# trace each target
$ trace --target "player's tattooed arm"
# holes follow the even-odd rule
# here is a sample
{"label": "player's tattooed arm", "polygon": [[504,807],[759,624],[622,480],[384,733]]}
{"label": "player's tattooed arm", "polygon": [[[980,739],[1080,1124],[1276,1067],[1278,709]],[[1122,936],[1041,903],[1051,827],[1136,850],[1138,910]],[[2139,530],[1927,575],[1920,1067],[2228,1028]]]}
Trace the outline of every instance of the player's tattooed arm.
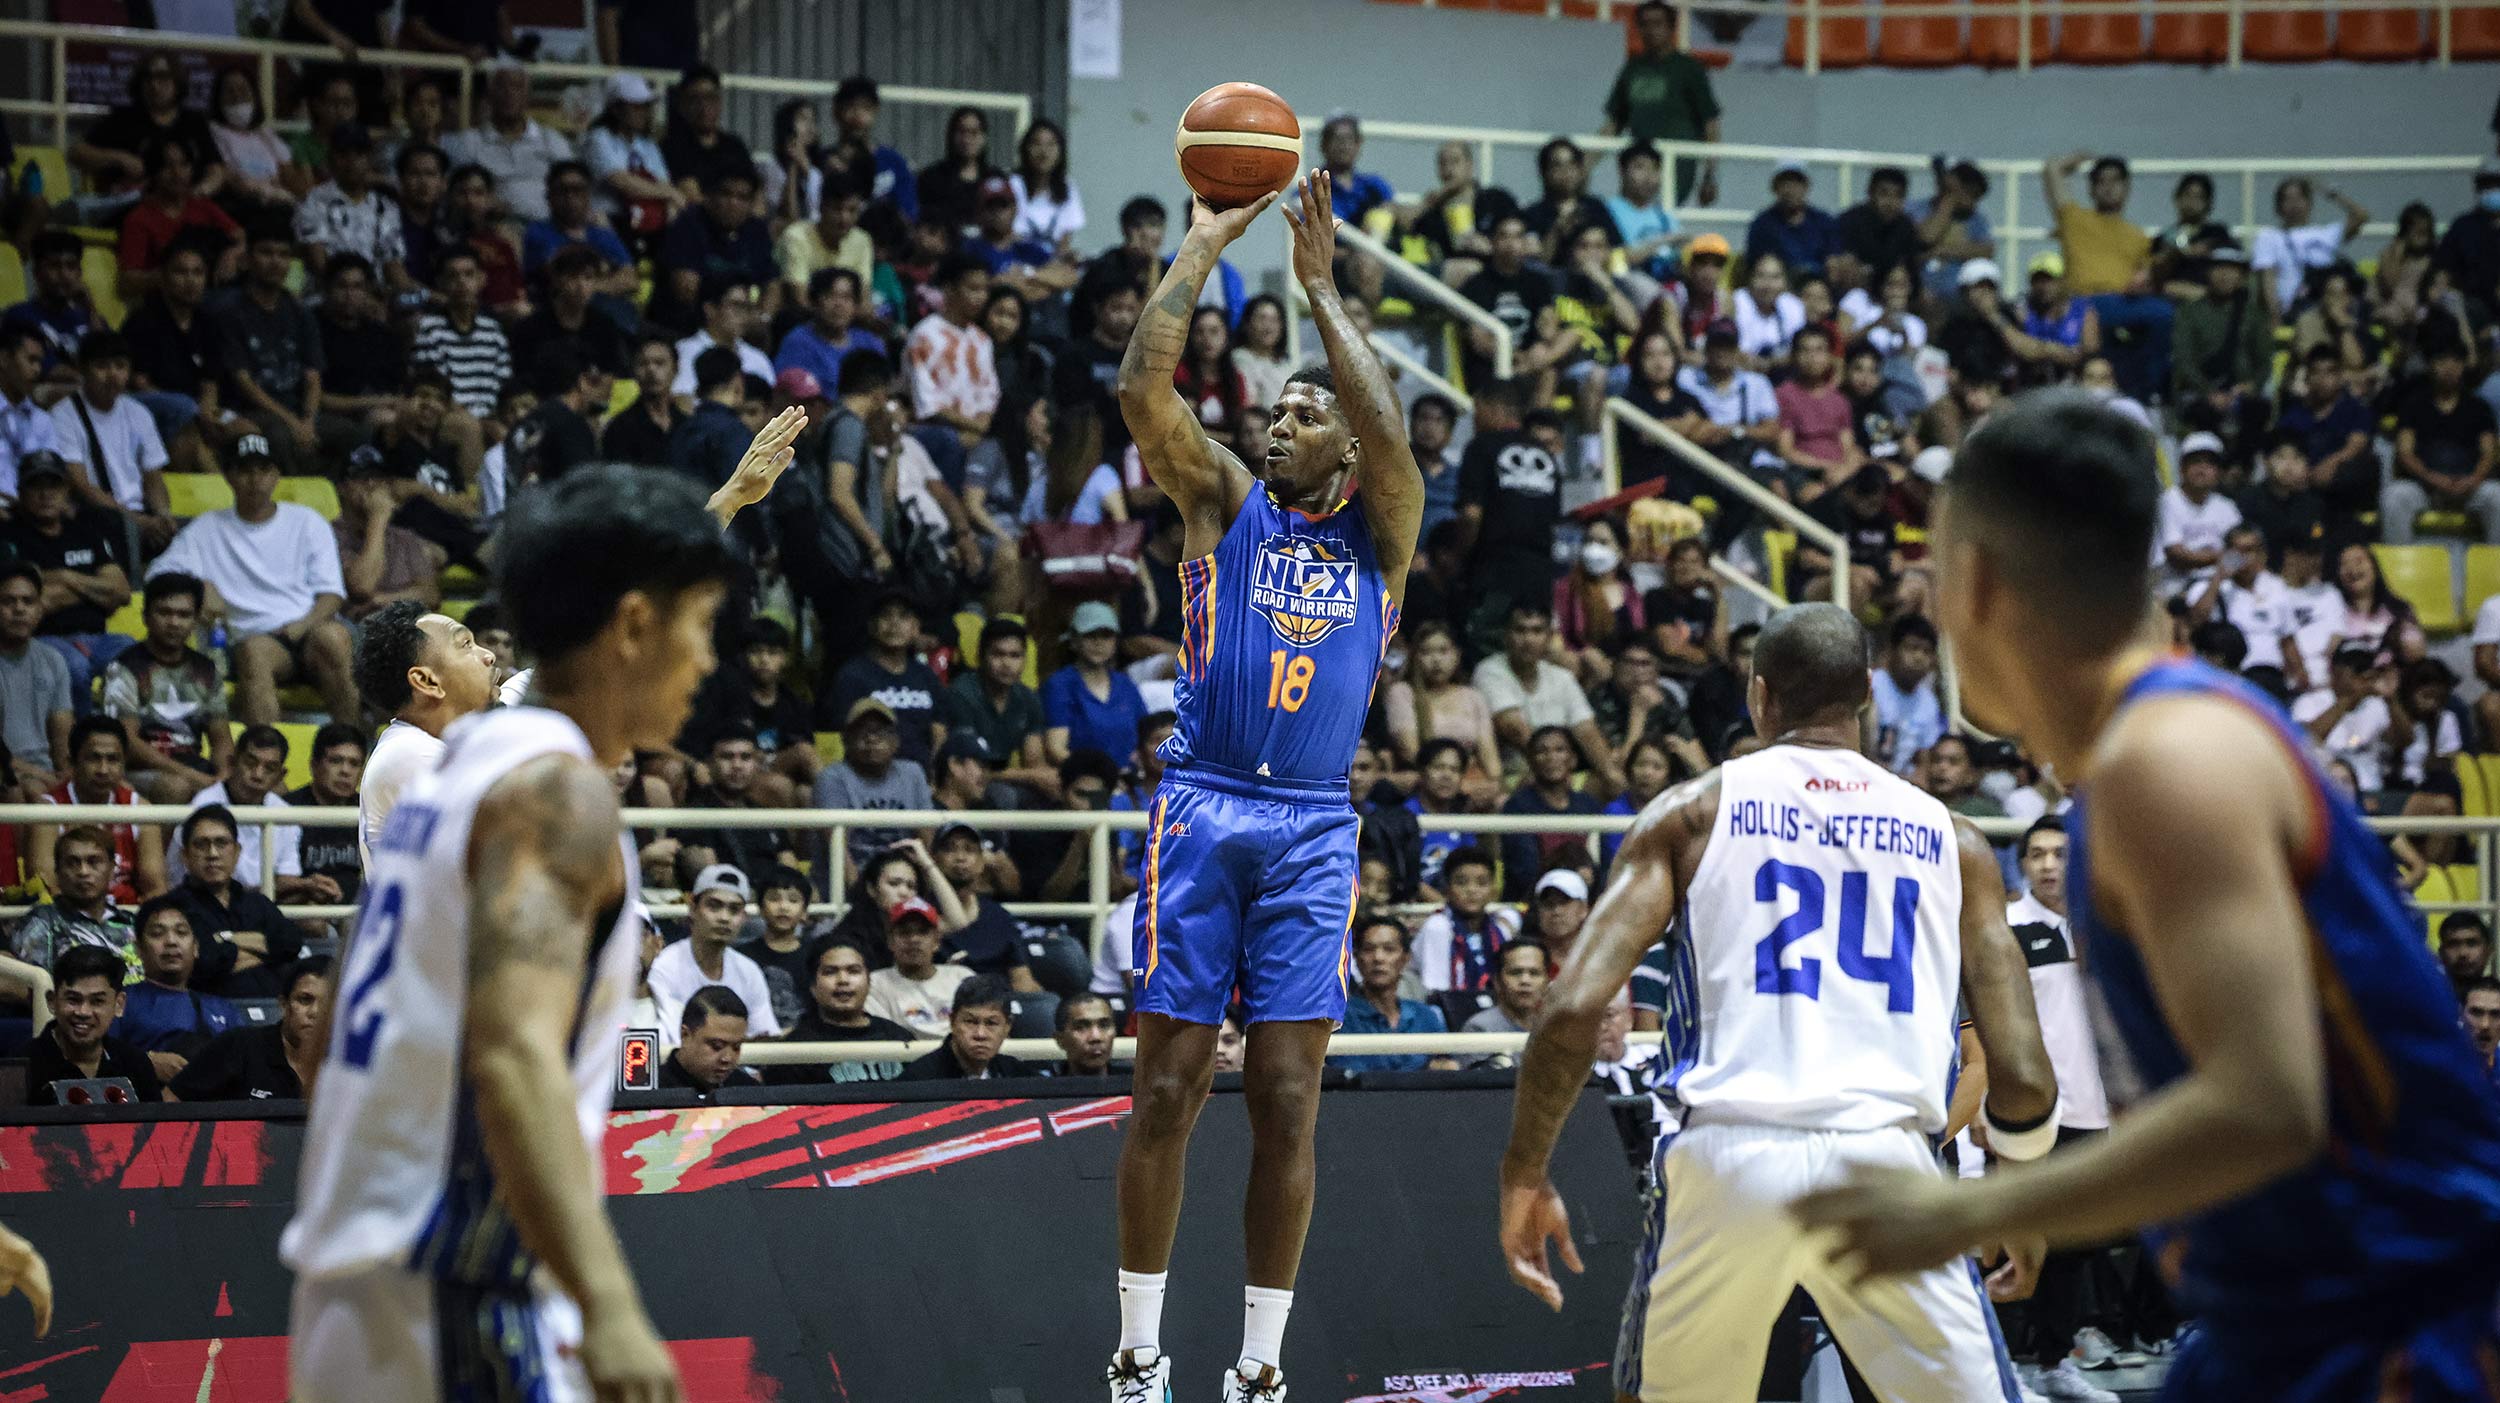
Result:
{"label": "player's tattooed arm", "polygon": [[476,812],[468,853],[472,897],[463,1068],[474,1093],[486,1151],[521,1239],[588,1313],[643,1311],[600,1199],[587,1147],[579,1134],[549,1133],[577,1121],[568,1050],[597,915],[621,897],[624,877],[618,840],[619,810],[613,790],[600,770],[570,757],[548,756],[520,767],[493,788]]}
{"label": "player's tattooed arm", "polygon": [[1998,860],[1988,841],[1971,822],[1958,816],[1953,820],[1963,889],[1960,936],[1964,995],[1987,1065],[1986,1107],[1996,1123],[2012,1126],[2040,1122],[2056,1109],[2057,1095],[2054,1073],[2040,1030],[2026,959],[2004,917],[2005,895]]}
{"label": "player's tattooed arm", "polygon": [[[1193,539],[1203,527],[1220,533],[1249,489],[1248,473],[1227,449],[1212,441],[1173,383],[1187,345],[1189,325],[1205,282],[1215,268],[1222,250],[1277,198],[1271,194],[1253,205],[1220,213],[1194,201],[1192,224],[1173,261],[1139,317],[1118,373],[1119,404],[1150,478],[1191,518]],[[1201,540],[1192,553],[1212,547]]]}

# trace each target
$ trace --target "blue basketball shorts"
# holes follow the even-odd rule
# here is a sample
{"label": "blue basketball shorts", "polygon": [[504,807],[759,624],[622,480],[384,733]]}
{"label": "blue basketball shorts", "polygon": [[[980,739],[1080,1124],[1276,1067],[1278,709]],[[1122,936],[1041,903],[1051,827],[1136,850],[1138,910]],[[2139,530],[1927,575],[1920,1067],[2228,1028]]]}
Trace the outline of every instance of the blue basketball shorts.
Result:
{"label": "blue basketball shorts", "polygon": [[1359,820],[1343,789],[1192,768],[1165,772],[1150,809],[1143,882],[1136,901],[1133,943],[1139,1011],[1206,1025],[1219,1024],[1237,986],[1250,1022],[1343,1020],[1350,955],[1349,940],[1359,885]]}
{"label": "blue basketball shorts", "polygon": [[2399,1319],[2359,1318],[2345,1328],[2297,1329],[2273,1321],[2246,1328],[2210,1321],[2192,1336],[2169,1371],[2161,1396],[2168,1403],[2347,1403],[2351,1400],[2402,1400],[2406,1403],[2487,1403],[2500,1397],[2500,1331],[2493,1288],[2486,1284]]}

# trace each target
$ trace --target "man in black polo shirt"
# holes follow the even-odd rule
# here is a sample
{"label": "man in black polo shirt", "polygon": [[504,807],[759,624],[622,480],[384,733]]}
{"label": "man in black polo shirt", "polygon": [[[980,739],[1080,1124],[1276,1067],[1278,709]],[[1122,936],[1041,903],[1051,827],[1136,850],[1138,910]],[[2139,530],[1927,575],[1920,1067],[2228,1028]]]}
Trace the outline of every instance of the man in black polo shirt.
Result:
{"label": "man in black polo shirt", "polygon": [[[321,726],[311,741],[311,781],[285,796],[289,805],[355,809],[369,748],[364,727],[336,721]],[[299,850],[302,876],[329,876],[338,886],[342,904],[357,901],[362,871],[356,823],[330,826],[305,825],[300,829]]]}
{"label": "man in black polo shirt", "polygon": [[317,313],[325,364],[322,401],[315,425],[322,450],[335,461],[376,438],[375,415],[396,408],[409,370],[404,345],[386,319],[371,265],[360,255],[339,252],[329,259],[321,277],[324,295]]}
{"label": "man in black polo shirt", "polygon": [[195,809],[180,830],[186,877],[168,895],[186,914],[198,940],[199,954],[192,978],[193,988],[232,999],[275,997],[279,991],[275,973],[301,953],[302,933],[264,893],[233,880],[240,831],[231,810],[220,803]]}
{"label": "man in black polo shirt", "polygon": [[665,334],[647,332],[636,342],[631,370],[638,397],[607,421],[602,440],[603,460],[647,466],[665,466],[670,462],[668,443],[671,432],[686,415],[671,393],[678,371],[675,341]]}
{"label": "man in black polo shirt", "polygon": [[57,1104],[52,1085],[55,1081],[120,1077],[129,1081],[139,1101],[159,1100],[160,1084],[146,1055],[106,1033],[123,1008],[121,984],[127,968],[118,954],[93,946],[75,946],[63,952],[52,966],[54,987],[48,997],[54,1021],[25,1048],[28,1104]]}
{"label": "man in black polo shirt", "polygon": [[1000,1052],[1011,1025],[1011,991],[1007,980],[995,974],[976,975],[959,986],[952,1004],[948,1036],[939,1048],[904,1067],[900,1080],[973,1080],[1023,1077],[1035,1074],[1028,1064]]}
{"label": "man in black polo shirt", "polygon": [[329,995],[332,963],[328,956],[310,956],[287,968],[280,1019],[276,1024],[233,1028],[212,1038],[166,1086],[166,1100],[188,1102],[303,1098],[303,1072],[317,1064],[319,1050],[314,1036],[320,1008]]}
{"label": "man in black polo shirt", "polygon": [[748,1027],[748,1010],[744,1001],[727,987],[712,985],[697,989],[684,1006],[678,1044],[660,1066],[658,1088],[693,1090],[707,1098],[727,1085],[748,1086],[761,1084],[755,1074],[739,1066]]}

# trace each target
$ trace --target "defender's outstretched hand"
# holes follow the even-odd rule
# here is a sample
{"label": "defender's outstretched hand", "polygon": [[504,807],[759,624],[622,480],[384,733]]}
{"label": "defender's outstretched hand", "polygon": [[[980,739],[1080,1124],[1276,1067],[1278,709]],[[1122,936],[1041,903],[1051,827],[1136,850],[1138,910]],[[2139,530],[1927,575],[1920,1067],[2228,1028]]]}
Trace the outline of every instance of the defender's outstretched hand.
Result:
{"label": "defender's outstretched hand", "polygon": [[1252,204],[1222,211],[1215,210],[1201,197],[1192,196],[1191,231],[1206,230],[1221,247],[1238,239],[1255,219],[1277,201],[1282,191],[1268,193]]}
{"label": "defender's outstretched hand", "polygon": [[794,442],[809,425],[804,408],[794,405],[781,412],[756,434],[728,481],[715,492],[708,505],[715,516],[726,524],[737,512],[764,499],[794,458]]}
{"label": "defender's outstretched hand", "polygon": [[1847,1185],[1804,1195],[1791,1205],[1791,1214],[1808,1229],[1827,1229],[1833,1237],[1828,1251],[1844,1282],[1854,1285],[1870,1278],[1912,1272],[1939,1265],[1969,1251],[1978,1237],[1959,1210],[1970,1201],[1970,1194],[1935,1174],[1902,1170],[1867,1174]]}
{"label": "defender's outstretched hand", "polygon": [[1325,167],[1312,170],[1298,185],[1299,209],[1289,203],[1284,212],[1292,228],[1292,268],[1297,281],[1306,288],[1323,283],[1332,286],[1336,231],[1339,223],[1333,213],[1332,177]]}
{"label": "defender's outstretched hand", "polygon": [[1569,1215],[1561,1197],[1548,1180],[1540,1180],[1533,1185],[1504,1182],[1500,1196],[1500,1242],[1511,1279],[1557,1312],[1562,1308],[1563,1294],[1549,1261],[1549,1243],[1558,1250],[1560,1262],[1576,1274],[1584,1268],[1572,1238]]}

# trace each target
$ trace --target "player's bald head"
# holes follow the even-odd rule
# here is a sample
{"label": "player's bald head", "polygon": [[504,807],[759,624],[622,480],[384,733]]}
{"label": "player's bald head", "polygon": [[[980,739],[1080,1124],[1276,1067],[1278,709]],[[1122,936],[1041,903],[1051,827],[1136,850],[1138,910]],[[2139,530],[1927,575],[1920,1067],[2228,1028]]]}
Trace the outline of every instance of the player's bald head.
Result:
{"label": "player's bald head", "polygon": [[1757,717],[1762,733],[1770,736],[1801,725],[1850,721],[1869,701],[1869,642],[1863,627],[1844,609],[1828,602],[1788,606],[1771,616],[1755,643],[1754,672],[1763,689],[1761,709],[1770,714]]}

